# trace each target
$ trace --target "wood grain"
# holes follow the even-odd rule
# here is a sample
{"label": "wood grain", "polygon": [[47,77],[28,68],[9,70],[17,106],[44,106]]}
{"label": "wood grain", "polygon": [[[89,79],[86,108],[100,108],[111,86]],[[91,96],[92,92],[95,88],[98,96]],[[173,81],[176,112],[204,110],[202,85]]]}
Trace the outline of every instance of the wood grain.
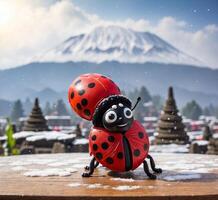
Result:
{"label": "wood grain", "polygon": [[[167,162],[170,170],[165,170],[163,175],[158,176],[158,180],[149,180],[143,172],[142,167],[133,172],[121,173],[112,172],[100,166],[94,173],[93,177],[87,178],[82,178],[81,174],[84,170],[78,166],[87,165],[90,158],[88,154],[75,153],[73,154],[54,154],[26,156],[6,157],[0,157],[0,200],[9,199],[35,200],[38,199],[56,199],[60,200],[65,199],[112,199],[112,198],[121,200],[126,199],[155,199],[160,200],[179,199],[211,199],[215,200],[218,199],[218,171],[216,163],[218,160],[218,156],[182,154],[155,154],[154,156],[158,166],[165,166],[167,169]],[[170,175],[174,175],[182,172],[171,171],[170,162],[172,166],[174,161],[178,165],[181,161],[181,165],[186,162],[193,166],[193,160],[196,160],[198,166],[201,159],[208,162],[208,172],[198,173],[202,176],[198,179],[168,181],[164,180],[163,176]],[[30,177],[24,176],[24,172],[36,169],[51,168],[62,168],[72,166],[73,168],[77,166],[77,172],[73,173],[69,176],[62,177],[58,176],[44,177]],[[139,189],[120,191],[116,189],[120,186],[139,186]],[[130,182],[123,180],[115,179],[113,178],[131,178]],[[73,188],[68,185],[73,183],[82,184]],[[93,184],[102,184],[97,188],[91,188]],[[61,163],[66,161],[70,161],[65,165],[61,165]]]}

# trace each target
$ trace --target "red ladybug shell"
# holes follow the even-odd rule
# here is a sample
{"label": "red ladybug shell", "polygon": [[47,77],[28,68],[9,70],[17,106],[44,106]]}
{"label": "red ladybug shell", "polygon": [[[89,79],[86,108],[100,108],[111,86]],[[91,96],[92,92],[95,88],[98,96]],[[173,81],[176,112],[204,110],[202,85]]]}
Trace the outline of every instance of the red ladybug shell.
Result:
{"label": "red ladybug shell", "polygon": [[148,136],[144,128],[138,121],[134,120],[131,127],[125,134],[119,133],[112,133],[103,128],[93,127],[90,134],[89,139],[89,148],[90,154],[94,156],[99,163],[113,171],[126,171],[125,160],[124,145],[123,140],[124,134],[127,139],[130,145],[132,160],[132,166],[131,170],[135,169],[144,161],[147,156],[149,148],[149,141]]}
{"label": "red ladybug shell", "polygon": [[118,95],[120,94],[120,90],[118,86],[110,79],[100,74],[84,74],[75,79],[71,85],[70,86],[68,92],[68,98],[71,105],[71,106],[76,113],[81,117],[88,120],[92,120],[94,112],[99,102],[105,98],[106,98],[112,95]]}

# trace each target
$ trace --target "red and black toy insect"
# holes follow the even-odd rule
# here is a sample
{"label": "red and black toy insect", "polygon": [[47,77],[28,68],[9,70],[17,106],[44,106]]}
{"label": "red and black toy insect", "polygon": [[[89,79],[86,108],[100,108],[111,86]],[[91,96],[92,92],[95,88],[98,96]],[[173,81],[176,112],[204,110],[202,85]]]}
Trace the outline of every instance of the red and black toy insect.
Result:
{"label": "red and black toy insect", "polygon": [[100,163],[111,170],[122,172],[136,169],[139,165],[143,163],[144,171],[150,179],[156,179],[156,175],[149,172],[147,161],[144,159],[149,158],[152,170],[157,173],[162,173],[161,169],[155,167],[155,163],[152,157],[148,154],[149,148],[149,139],[143,126],[136,120],[134,120],[133,111],[139,102],[140,100],[140,96],[137,100],[136,104],[132,107],[131,101],[126,97],[122,95],[118,86],[110,79],[99,74],[84,74],[75,79],[75,81],[70,86],[68,94],[71,106],[76,113],[83,118],[93,122],[93,127],[91,130],[89,137],[89,147],[90,155],[94,155],[89,166],[85,167],[86,172],[81,175],[84,177],[88,177],[92,175],[95,169]]}

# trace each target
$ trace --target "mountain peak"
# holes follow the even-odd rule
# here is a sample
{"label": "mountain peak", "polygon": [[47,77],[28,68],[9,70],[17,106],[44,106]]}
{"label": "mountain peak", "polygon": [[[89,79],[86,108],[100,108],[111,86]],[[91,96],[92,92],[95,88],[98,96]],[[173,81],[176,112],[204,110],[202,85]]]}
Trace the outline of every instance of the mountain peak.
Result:
{"label": "mountain peak", "polygon": [[69,38],[59,45],[41,56],[39,61],[43,62],[46,61],[55,61],[59,62],[74,61],[74,62],[85,61],[99,63],[107,61],[117,61],[123,63],[139,63],[152,62],[165,63],[188,64],[201,65],[201,63],[192,57],[187,55],[174,47],[153,33],[147,32],[138,32],[131,29],[124,28],[119,26],[109,25],[111,26],[103,26],[97,27],[88,33],[75,36]]}

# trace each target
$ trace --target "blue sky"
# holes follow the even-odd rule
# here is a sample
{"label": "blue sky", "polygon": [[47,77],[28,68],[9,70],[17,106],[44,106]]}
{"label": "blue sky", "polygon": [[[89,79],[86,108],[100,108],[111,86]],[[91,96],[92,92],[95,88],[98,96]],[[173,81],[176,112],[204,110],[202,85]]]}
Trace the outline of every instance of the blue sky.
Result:
{"label": "blue sky", "polygon": [[180,20],[184,20],[188,22],[193,25],[193,29],[199,28],[208,24],[218,24],[218,0],[104,0],[73,0],[74,4],[87,11],[91,13],[94,13],[100,16],[106,20],[112,20],[121,19],[132,18],[136,20],[142,18],[148,19],[155,23],[160,19],[165,16],[172,16]]}
{"label": "blue sky", "polygon": [[0,69],[10,68],[25,64],[33,61],[37,61],[38,56],[40,56],[49,49],[53,48],[71,36],[91,31],[95,27],[100,26],[115,25],[132,29],[136,31],[147,31],[155,34],[175,47],[191,56],[200,60],[207,66],[214,68],[218,68],[218,0],[136,0],[30,0],[0,0]]}

